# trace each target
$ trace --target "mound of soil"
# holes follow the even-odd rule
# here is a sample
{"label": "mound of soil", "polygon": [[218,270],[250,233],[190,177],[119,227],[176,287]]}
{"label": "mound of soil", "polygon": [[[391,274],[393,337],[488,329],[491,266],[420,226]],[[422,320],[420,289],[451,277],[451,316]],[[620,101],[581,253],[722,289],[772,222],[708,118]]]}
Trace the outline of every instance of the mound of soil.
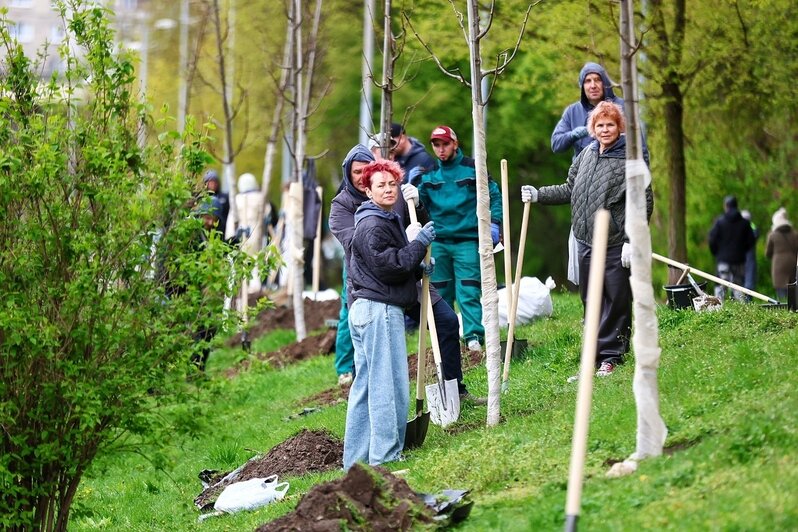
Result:
{"label": "mound of soil", "polygon": [[310,472],[317,472],[343,468],[343,442],[328,432],[304,430],[274,447],[264,456],[255,457],[247,462],[233,475],[226,473],[213,476],[216,482],[204,490],[193,502],[201,509],[208,509],[227,485],[255,478],[263,478],[277,474],[281,480],[285,477],[300,476]]}
{"label": "mound of soil", "polygon": [[315,486],[300,501],[294,511],[257,528],[255,532],[322,531],[350,530],[355,531],[404,531],[425,527],[434,528],[433,513],[418,496],[412,491],[404,480],[396,477],[382,467],[373,467],[357,464],[352,466],[343,478]]}
{"label": "mound of soil", "polygon": [[[329,329],[320,334],[307,336],[304,340],[283,346],[277,351],[266,353],[258,353],[253,356],[257,359],[265,361],[276,368],[282,368],[290,364],[317,356],[333,353],[335,348],[336,334],[336,329]],[[224,375],[228,378],[232,378],[251,367],[252,359],[244,359],[240,363],[225,370]]]}
{"label": "mound of soil", "polygon": [[[276,307],[262,310],[253,321],[249,330],[249,339],[253,340],[273,330],[282,329],[294,329],[294,308],[283,294],[273,296]],[[313,331],[324,328],[327,320],[337,320],[340,312],[340,300],[322,301],[314,301],[305,297],[304,301],[304,314],[307,331]],[[228,338],[227,345],[231,347],[241,344],[241,333]]]}

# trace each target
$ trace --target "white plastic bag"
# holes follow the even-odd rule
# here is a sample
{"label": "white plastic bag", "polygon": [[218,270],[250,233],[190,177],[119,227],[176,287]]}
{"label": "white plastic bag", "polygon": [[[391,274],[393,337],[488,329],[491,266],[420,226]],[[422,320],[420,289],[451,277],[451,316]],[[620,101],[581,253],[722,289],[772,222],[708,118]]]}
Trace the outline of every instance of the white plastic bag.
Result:
{"label": "white plastic bag", "polygon": [[228,513],[232,513],[244,510],[251,510],[267,504],[273,501],[283,499],[289,487],[288,482],[277,483],[277,474],[266,478],[256,478],[231,484],[226,487],[219,496],[214,505],[215,510]]}
{"label": "white plastic bag", "polygon": [[[548,277],[544,285],[537,277],[521,277],[515,324],[516,326],[528,323],[537,318],[551,316],[553,308],[550,292],[556,285],[552,278]],[[508,305],[507,287],[498,291],[499,305],[499,321],[500,327],[508,327]]]}

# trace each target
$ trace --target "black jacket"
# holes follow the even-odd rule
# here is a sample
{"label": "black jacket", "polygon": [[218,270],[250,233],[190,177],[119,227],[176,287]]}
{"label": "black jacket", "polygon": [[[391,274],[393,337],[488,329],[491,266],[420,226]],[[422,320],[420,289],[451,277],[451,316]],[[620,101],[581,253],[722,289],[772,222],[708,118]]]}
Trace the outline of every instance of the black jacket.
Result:
{"label": "black jacket", "polygon": [[426,247],[419,241],[408,242],[399,217],[395,212],[383,210],[368,200],[360,206],[355,215],[355,231],[351,244],[352,259],[349,263],[348,278],[351,283],[353,301],[362,298],[398,306],[405,309],[417,303],[416,281],[420,278],[422,272],[420,265],[426,254]]}
{"label": "black jacket", "polygon": [[717,218],[709,234],[709,247],[717,262],[724,262],[730,264],[741,264],[745,263],[746,252],[755,244],[755,237],[749,221],[743,218],[738,209],[730,209],[721,216]]}

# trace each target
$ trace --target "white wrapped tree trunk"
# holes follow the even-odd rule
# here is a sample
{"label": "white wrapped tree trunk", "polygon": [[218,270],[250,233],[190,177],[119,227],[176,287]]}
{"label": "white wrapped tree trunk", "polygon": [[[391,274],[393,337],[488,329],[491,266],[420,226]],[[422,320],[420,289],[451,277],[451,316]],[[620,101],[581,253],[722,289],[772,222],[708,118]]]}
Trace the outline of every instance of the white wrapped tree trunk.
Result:
{"label": "white wrapped tree trunk", "polygon": [[651,274],[651,238],[647,219],[645,191],[651,180],[648,168],[644,160],[639,122],[636,59],[636,39],[633,26],[633,0],[621,0],[621,51],[622,77],[627,125],[626,204],[626,229],[632,247],[631,284],[634,301],[634,327],[633,342],[635,357],[635,371],[633,388],[637,407],[637,426],[636,451],[626,461],[614,465],[608,475],[619,476],[633,472],[636,468],[637,461],[647,457],[660,455],[668,432],[659,412],[659,399],[657,377],[660,355],[658,340],[658,330]]}

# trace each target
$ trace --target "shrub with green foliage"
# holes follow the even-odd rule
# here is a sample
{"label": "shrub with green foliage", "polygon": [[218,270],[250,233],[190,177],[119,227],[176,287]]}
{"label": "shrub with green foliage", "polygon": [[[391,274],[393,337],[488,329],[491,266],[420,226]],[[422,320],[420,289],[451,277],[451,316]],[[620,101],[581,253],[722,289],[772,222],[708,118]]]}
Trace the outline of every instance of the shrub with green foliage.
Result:
{"label": "shrub with green foliage", "polygon": [[211,158],[202,148],[206,139],[188,122],[185,134],[165,134],[141,148],[136,141],[140,126],[151,120],[134,90],[135,72],[130,56],[116,52],[106,10],[73,0],[57,3],[68,35],[59,51],[66,69],[61,77],[43,81],[37,75],[38,62],[29,60],[8,33],[6,15],[0,12],[0,41],[5,59],[0,69],[0,205],[5,221],[0,227],[0,445],[0,529],[66,529],[70,506],[82,476],[100,449],[131,434],[150,434],[161,425],[152,412],[154,405],[182,388],[198,328],[231,325],[236,316],[222,313],[221,296],[231,282],[251,272],[251,260],[214,237],[197,241],[203,230],[200,219],[191,210],[202,183],[198,176]]}

